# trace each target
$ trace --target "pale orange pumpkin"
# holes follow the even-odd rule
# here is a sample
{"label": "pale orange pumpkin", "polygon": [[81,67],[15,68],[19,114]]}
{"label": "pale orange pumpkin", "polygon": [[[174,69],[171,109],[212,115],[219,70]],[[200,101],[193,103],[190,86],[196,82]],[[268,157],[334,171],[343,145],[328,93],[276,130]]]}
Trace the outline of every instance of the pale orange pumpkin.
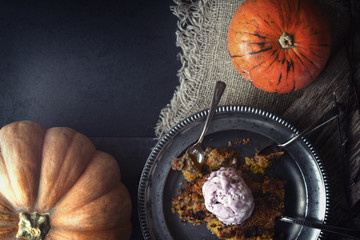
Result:
{"label": "pale orange pumpkin", "polygon": [[122,182],[118,164],[114,158],[108,154],[97,150],[87,137],[69,128],[59,127],[47,129],[34,122],[28,121],[22,121],[5,125],[0,131],[0,239],[4,240],[11,239],[82,240],[129,239],[131,234],[131,200],[127,189]]}

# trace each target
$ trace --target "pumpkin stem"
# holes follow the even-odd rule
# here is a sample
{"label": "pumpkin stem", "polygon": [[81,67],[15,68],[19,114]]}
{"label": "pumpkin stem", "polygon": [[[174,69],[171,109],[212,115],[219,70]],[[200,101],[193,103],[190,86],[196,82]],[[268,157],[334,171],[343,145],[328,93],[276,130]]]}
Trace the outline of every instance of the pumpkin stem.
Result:
{"label": "pumpkin stem", "polygon": [[284,32],[279,38],[278,40],[281,47],[284,49],[294,48],[294,40],[292,35],[286,32]]}
{"label": "pumpkin stem", "polygon": [[46,234],[48,233],[51,227],[50,224],[50,219],[49,214],[40,214],[36,212],[30,214],[28,213],[20,213],[19,217],[18,232],[16,236],[17,238],[31,240],[41,240],[45,239]]}

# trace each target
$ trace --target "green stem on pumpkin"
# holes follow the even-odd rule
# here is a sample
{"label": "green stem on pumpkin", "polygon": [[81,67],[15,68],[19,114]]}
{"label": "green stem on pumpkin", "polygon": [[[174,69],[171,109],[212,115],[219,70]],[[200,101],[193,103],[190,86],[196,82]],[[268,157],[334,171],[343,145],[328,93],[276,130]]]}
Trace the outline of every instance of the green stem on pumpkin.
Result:
{"label": "green stem on pumpkin", "polygon": [[40,214],[36,212],[29,214],[30,213],[26,213],[22,212],[24,213],[20,213],[19,217],[18,232],[16,236],[16,237],[20,239],[35,240],[41,240],[45,239],[46,234],[48,233],[51,227],[50,224],[50,219],[49,214],[45,213],[46,214]]}
{"label": "green stem on pumpkin", "polygon": [[295,47],[294,44],[294,39],[292,35],[286,32],[284,32],[279,38],[278,40],[281,47],[284,49],[294,48]]}

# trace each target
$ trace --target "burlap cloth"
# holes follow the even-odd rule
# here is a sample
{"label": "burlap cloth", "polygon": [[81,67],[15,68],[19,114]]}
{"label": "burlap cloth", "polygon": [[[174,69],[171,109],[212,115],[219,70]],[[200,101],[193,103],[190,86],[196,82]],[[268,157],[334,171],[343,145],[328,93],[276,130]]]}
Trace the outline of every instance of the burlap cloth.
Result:
{"label": "burlap cloth", "polygon": [[[170,103],[161,111],[159,121],[155,128],[156,137],[160,137],[167,133],[174,125],[192,114],[208,108],[212,97],[215,82],[221,80],[228,84],[219,105],[245,105],[259,108],[283,116],[298,127],[302,128],[316,118],[315,112],[320,114],[326,107],[331,105],[331,92],[339,92],[338,100],[343,101],[346,96],[346,78],[349,74],[345,47],[349,30],[349,12],[346,0],[317,0],[321,10],[330,23],[332,35],[332,47],[330,59],[327,65],[316,81],[300,91],[284,94],[268,93],[256,88],[239,74],[232,64],[227,47],[227,31],[233,15],[237,9],[245,0],[200,0],[196,1],[174,0],[175,4],[170,9],[178,19],[178,28],[176,32],[177,39],[176,45],[182,49],[179,55],[182,66],[178,73],[180,85],[176,89]],[[344,185],[340,184],[342,176],[335,158],[340,152],[328,152],[328,148],[337,149],[338,142],[329,141],[328,145],[319,145],[320,153],[327,157],[330,171],[335,187],[335,191],[344,191]],[[357,112],[352,115],[352,136],[355,140],[352,145],[350,168],[354,171],[360,167],[360,134],[359,113]],[[342,198],[335,199],[336,209],[346,208],[346,205],[354,205],[360,199],[360,181],[355,183],[349,183],[350,201],[344,202]],[[334,133],[330,136],[323,133],[324,137],[316,140],[324,142],[329,138],[336,138],[336,129],[331,129]],[[336,212],[335,219],[339,220],[347,218]],[[359,3],[355,0],[351,2],[357,6],[355,11],[359,10]],[[360,84],[360,71],[356,71],[356,77]],[[355,172],[351,172],[347,175],[355,176]],[[308,117],[311,113],[315,116]],[[329,76],[332,80],[328,80]]]}

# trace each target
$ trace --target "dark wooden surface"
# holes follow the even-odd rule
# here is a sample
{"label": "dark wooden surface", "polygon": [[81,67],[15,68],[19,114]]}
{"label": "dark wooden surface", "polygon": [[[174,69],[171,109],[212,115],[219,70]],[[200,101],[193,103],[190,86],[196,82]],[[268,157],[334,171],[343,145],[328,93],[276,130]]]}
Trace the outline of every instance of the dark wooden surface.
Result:
{"label": "dark wooden surface", "polygon": [[[353,89],[349,85],[349,80],[351,71],[349,63],[349,57],[348,53],[351,38],[337,51],[328,63],[326,70],[322,72],[318,79],[306,89],[301,97],[292,104],[283,115],[287,119],[292,122],[301,129],[305,128],[309,124],[319,119],[321,115],[332,107],[335,99],[340,110],[339,126],[336,121],[331,123],[325,128],[316,132],[309,137],[318,151],[325,164],[326,168],[328,172],[332,189],[331,200],[332,208],[330,212],[330,223],[334,225],[340,225],[360,229],[360,182],[358,177],[360,166],[360,126],[359,99],[356,98],[356,92],[360,92],[360,37],[357,32],[353,37],[354,49],[353,70]],[[342,149],[341,141],[346,143],[345,149]],[[341,239],[337,237],[333,239]]]}

